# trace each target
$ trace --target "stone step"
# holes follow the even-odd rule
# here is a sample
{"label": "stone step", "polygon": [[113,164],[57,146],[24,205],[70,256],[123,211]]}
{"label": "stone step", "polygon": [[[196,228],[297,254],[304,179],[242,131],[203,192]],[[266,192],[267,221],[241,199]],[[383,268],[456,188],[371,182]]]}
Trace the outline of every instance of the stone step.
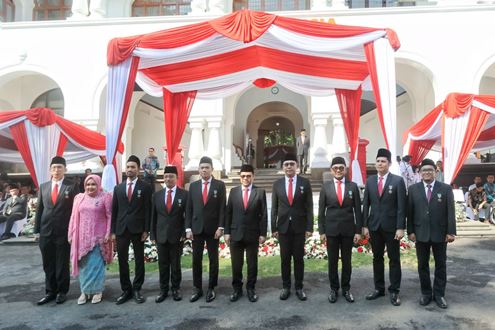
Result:
{"label": "stone step", "polygon": [[492,231],[458,231],[457,233],[457,237],[495,237],[495,230],[490,230]]}

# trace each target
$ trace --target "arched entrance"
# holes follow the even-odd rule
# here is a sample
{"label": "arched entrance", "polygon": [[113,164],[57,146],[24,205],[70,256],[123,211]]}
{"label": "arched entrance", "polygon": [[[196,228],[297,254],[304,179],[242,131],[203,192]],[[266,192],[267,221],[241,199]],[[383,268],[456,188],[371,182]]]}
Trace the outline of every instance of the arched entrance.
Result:
{"label": "arched entrance", "polygon": [[296,135],[303,127],[303,119],[300,112],[292,105],[284,102],[268,102],[257,107],[249,114],[246,125],[246,129],[247,139],[251,138],[255,153],[254,157],[255,163],[256,168],[263,168],[277,166],[285,153],[295,151],[295,141]]}

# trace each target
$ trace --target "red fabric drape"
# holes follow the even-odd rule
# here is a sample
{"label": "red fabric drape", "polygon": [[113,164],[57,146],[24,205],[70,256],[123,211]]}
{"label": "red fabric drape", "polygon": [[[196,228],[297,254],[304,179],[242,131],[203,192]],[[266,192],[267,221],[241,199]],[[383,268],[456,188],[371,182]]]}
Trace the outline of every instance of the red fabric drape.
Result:
{"label": "red fabric drape", "polygon": [[495,138],[495,126],[491,126],[493,127],[484,130],[480,135],[478,139],[478,141],[485,141],[494,140]]}
{"label": "red fabric drape", "polygon": [[[452,179],[451,184],[457,175],[468,156],[471,150],[478,139],[479,136],[488,119],[490,113],[481,110],[477,108],[472,108],[469,115],[470,115],[468,122],[466,131],[464,136],[460,153],[457,162],[456,167],[452,176]],[[443,137],[442,133],[442,149],[443,153],[445,153]],[[442,131],[444,132],[444,128]],[[443,125],[444,127],[444,120]]]}
{"label": "red fabric drape", "polygon": [[275,82],[277,81],[265,78],[258,78],[260,79],[256,79],[253,83],[256,87],[261,88],[267,88],[272,86],[277,83]]}
{"label": "red fabric drape", "polygon": [[420,164],[421,162],[426,156],[433,146],[435,144],[436,140],[411,140],[409,146],[408,154],[411,156],[411,164],[416,166]]}
{"label": "red fabric drape", "polygon": [[383,133],[383,135],[387,149],[389,148],[389,144],[388,139],[385,133],[386,132],[384,124],[384,120],[382,110],[382,106],[378,81],[376,65],[376,60],[374,46],[372,42],[365,45],[365,52],[367,60],[366,64],[367,64],[371,79],[372,86],[376,104],[377,106],[377,111],[379,119],[380,126]]}
{"label": "red fabric drape", "polygon": [[453,118],[458,117],[468,111],[471,106],[474,96],[473,94],[451,93],[447,97],[443,103],[443,108],[444,114],[448,117]]}
{"label": "red fabric drape", "polygon": [[357,158],[357,153],[359,141],[360,114],[361,108],[361,100],[362,90],[361,87],[356,90],[348,90],[336,89],[336,94],[342,119],[350,149],[350,162],[349,166],[351,178],[352,178],[352,161]]}
{"label": "red fabric drape", "polygon": [[67,137],[63,134],[60,134],[59,142],[58,145],[56,155],[59,156],[63,156],[64,151],[68,141]]}
{"label": "red fabric drape", "polygon": [[433,124],[434,124],[438,117],[443,115],[443,108],[441,104],[431,111],[424,117],[403,133],[403,143],[406,143],[410,133],[414,137],[419,137],[423,135],[431,129]]}
{"label": "red fabric drape", "polygon": [[[261,66],[272,69],[300,74],[330,78],[363,81],[368,74],[367,62],[356,61],[297,54],[259,46],[253,46],[239,50],[204,58],[144,69],[140,70],[159,85],[164,86],[212,78],[242,71]],[[196,70],[190,68],[201,68]]]}
{"label": "red fabric drape", "polygon": [[210,25],[220,34],[231,39],[240,41],[247,43],[254,41],[266,32],[276,18],[278,16],[261,12],[245,10],[241,10],[214,20],[210,21]]}
{"label": "red fabric drape", "polygon": [[27,168],[31,175],[34,184],[38,187],[38,183],[31,154],[28,140],[24,122],[22,122],[17,124],[10,127],[10,131],[16,145]]}
{"label": "red fabric drape", "polygon": [[189,117],[197,92],[193,91],[178,93],[172,93],[168,90],[163,88],[164,111],[165,129],[167,149],[167,159],[170,161],[174,161],[178,152],[179,145]]}

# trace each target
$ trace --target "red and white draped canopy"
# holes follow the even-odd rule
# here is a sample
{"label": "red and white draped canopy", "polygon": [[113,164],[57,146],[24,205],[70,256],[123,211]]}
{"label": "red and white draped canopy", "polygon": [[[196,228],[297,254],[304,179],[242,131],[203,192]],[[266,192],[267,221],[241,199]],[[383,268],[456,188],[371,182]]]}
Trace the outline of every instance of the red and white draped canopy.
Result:
{"label": "red and white draped canopy", "polygon": [[[64,156],[69,163],[82,161],[98,155],[105,156],[105,137],[98,133],[57,115],[51,109],[43,108],[28,109],[30,110],[0,112],[0,160],[15,163],[25,163],[33,179],[34,185],[50,180],[49,169],[51,160],[55,155]],[[121,143],[118,149],[119,154],[123,152],[123,146]]]}
{"label": "red and white draped canopy", "polygon": [[[223,98],[248,88],[254,83],[259,86],[271,80],[297,93],[314,96],[332,95],[334,89],[357,91],[365,88],[374,90],[380,122],[388,147],[395,153],[396,145],[395,84],[394,52],[400,45],[394,30],[336,25],[319,22],[277,16],[272,14],[243,10],[213,20],[143,35],[112,39],[108,46],[109,81],[107,91],[107,131],[108,159],[113,159],[116,150],[112,146],[120,139],[126,119],[131,96],[135,81],[147,94],[164,97],[165,123],[179,111],[188,116],[194,97],[206,99]],[[168,159],[173,159],[182,135],[182,125],[175,130],[181,134],[167,134]],[[116,181],[105,176],[114,171],[110,167],[104,171],[104,187],[109,190]],[[182,93],[182,101],[176,100]],[[357,145],[357,140],[348,142]],[[166,125],[166,131],[172,129]]]}
{"label": "red and white draped canopy", "polygon": [[456,93],[450,93],[446,99],[423,118],[404,133],[405,145],[409,145],[409,153],[412,157],[412,164],[419,164],[431,149],[441,150],[443,155],[444,179],[446,183],[452,183],[471,151],[483,150],[495,146],[495,95],[479,95]]}

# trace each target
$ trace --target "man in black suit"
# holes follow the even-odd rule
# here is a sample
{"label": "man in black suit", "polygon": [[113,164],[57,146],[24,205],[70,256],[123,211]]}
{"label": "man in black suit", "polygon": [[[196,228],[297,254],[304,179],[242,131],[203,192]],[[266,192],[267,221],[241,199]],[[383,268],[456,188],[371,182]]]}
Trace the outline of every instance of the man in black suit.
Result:
{"label": "man in black suit", "polygon": [[294,259],[294,266],[295,288],[297,297],[303,301],[308,299],[303,289],[304,267],[304,249],[305,239],[311,237],[313,230],[313,199],[311,186],[309,180],[300,176],[296,175],[298,165],[296,155],[288,153],[285,157],[283,163],[284,177],[275,181],[273,185],[272,196],[271,224],[272,236],[278,239],[280,244],[281,268],[282,274],[283,288],[280,295],[280,300],[285,300],[290,296],[291,280],[291,259]]}
{"label": "man in black suit", "polygon": [[46,295],[36,304],[43,305],[55,299],[57,304],[61,304],[65,302],[70,283],[69,265],[70,257],[70,246],[68,240],[68,230],[74,197],[79,192],[77,187],[70,180],[63,178],[66,171],[66,162],[64,158],[57,156],[52,159],[50,167],[51,180],[40,185],[38,196],[38,205],[36,213],[34,233],[39,234],[39,245],[42,257],[43,267],[45,274]]}
{"label": "man in black suit", "polygon": [[266,240],[267,228],[267,217],[266,194],[264,189],[256,187],[253,183],[254,177],[254,169],[249,163],[241,166],[240,174],[241,186],[233,188],[230,192],[227,207],[225,226],[225,242],[230,246],[232,267],[233,285],[234,291],[230,298],[232,302],[237,301],[242,294],[242,272],[244,260],[244,253],[246,253],[247,267],[248,273],[246,286],[248,298],[251,302],[256,302],[258,298],[255,291],[255,286],[257,278],[258,264],[258,246]]}
{"label": "man in black suit", "polygon": [[1,240],[6,240],[17,236],[11,232],[13,226],[16,221],[24,219],[26,217],[27,207],[27,199],[20,196],[19,195],[20,190],[16,183],[12,183],[10,186],[10,197],[6,201],[4,205],[2,214],[0,214],[0,223],[6,222],[5,230],[0,239]]}
{"label": "man in black suit", "polygon": [[331,171],[333,179],[323,184],[319,199],[319,209],[318,224],[321,243],[327,241],[328,267],[329,277],[331,290],[328,298],[330,303],[335,303],[337,300],[339,287],[338,265],[339,249],[342,260],[342,271],[341,284],[344,298],[350,303],[354,302],[354,298],[350,291],[350,282],[352,269],[351,260],[353,243],[356,244],[361,239],[362,223],[361,202],[359,189],[356,183],[346,180],[346,166],[344,158],[340,157],[334,157],[331,164]]}
{"label": "man in black suit", "polygon": [[299,164],[301,167],[301,171],[303,174],[306,173],[308,165],[308,157],[310,145],[310,139],[306,134],[306,130],[302,129],[299,137],[297,137],[296,141],[296,145],[297,155],[299,159]]}
{"label": "man in black suit", "polygon": [[390,285],[388,289],[392,305],[397,306],[401,304],[399,293],[400,289],[401,275],[400,252],[400,241],[404,235],[407,197],[403,178],[388,172],[391,165],[391,152],[386,149],[379,149],[377,155],[375,164],[378,174],[370,176],[366,181],[363,203],[363,232],[366,237],[370,237],[373,255],[373,270],[375,290],[366,296],[366,300],[373,300],[385,295],[384,268],[384,252],[386,247],[389,263],[389,269]]}
{"label": "man in black suit", "polygon": [[[454,242],[456,233],[455,204],[453,192],[451,186],[435,180],[436,166],[432,160],[424,159],[420,166],[422,181],[409,187],[408,206],[408,219],[407,228],[409,239],[416,242],[416,248],[418,263],[418,270],[421,286],[421,292],[420,305],[426,306],[434,299],[440,308],[447,308],[447,303],[444,297],[447,279],[446,270],[446,253],[447,243]],[[435,262],[435,277],[432,291],[429,265],[430,255],[430,250],[432,250]]]}
{"label": "man in black suit", "polygon": [[182,298],[180,291],[181,277],[181,258],[183,246],[183,241],[185,237],[185,213],[187,198],[187,192],[176,186],[178,173],[177,168],[169,165],[164,168],[164,178],[165,188],[153,194],[151,229],[151,240],[156,243],[158,254],[160,289],[160,294],[156,297],[155,302],[160,303],[167,299],[169,288],[169,279],[171,279],[171,284],[172,296],[175,301],[180,301]]}
{"label": "man in black suit", "polygon": [[[120,281],[122,292],[116,301],[117,305],[123,304],[133,296],[137,303],[142,303],[146,300],[140,293],[145,277],[144,254],[144,243],[147,239],[150,226],[151,212],[151,200],[152,192],[149,184],[138,178],[140,163],[140,159],[132,154],[128,159],[126,165],[126,181],[114,187],[112,205],[112,220],[111,225],[112,239],[116,242],[118,257]],[[128,252],[131,241],[134,251],[135,271],[135,275],[132,285],[129,273]]]}
{"label": "man in black suit", "polygon": [[205,242],[207,247],[209,260],[209,283],[206,298],[206,302],[210,302],[214,300],[216,296],[214,289],[217,285],[218,280],[219,262],[219,238],[223,235],[225,218],[226,190],[225,185],[222,181],[214,179],[212,176],[213,167],[211,158],[205,156],[201,158],[199,166],[199,172],[201,179],[190,184],[186,212],[186,238],[192,240],[193,256],[193,279],[194,291],[189,301],[195,302],[203,295],[202,284],[202,265],[203,253]]}

